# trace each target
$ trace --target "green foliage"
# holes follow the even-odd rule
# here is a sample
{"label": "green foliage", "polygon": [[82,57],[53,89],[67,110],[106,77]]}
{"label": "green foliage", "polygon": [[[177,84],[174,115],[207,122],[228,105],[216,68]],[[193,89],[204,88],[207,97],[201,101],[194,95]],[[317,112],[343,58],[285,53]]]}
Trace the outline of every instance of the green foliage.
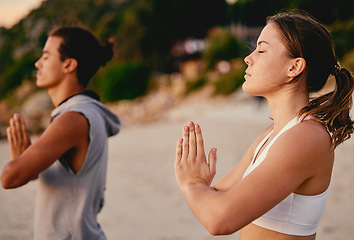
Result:
{"label": "green foliage", "polygon": [[221,94],[226,95],[230,94],[236,90],[243,84],[244,80],[245,68],[241,68],[230,71],[229,73],[220,76],[217,81],[214,82],[215,93],[217,94]]}
{"label": "green foliage", "polygon": [[266,17],[277,13],[283,10],[294,9],[300,9],[307,12],[324,24],[329,25],[336,21],[347,21],[353,18],[354,1],[350,0],[329,0],[325,1],[321,0],[273,0],[269,1],[259,0],[254,0],[242,1],[240,0],[236,5],[235,18],[235,22],[240,20],[244,23],[246,23],[250,26],[255,26],[264,25]]}
{"label": "green foliage", "polygon": [[[225,1],[215,0],[128,0],[124,1],[108,0],[47,0],[42,2],[41,6],[31,12],[11,29],[0,28],[0,93],[2,98],[6,92],[22,82],[24,78],[31,78],[30,70],[33,66],[33,61],[26,59],[25,55],[36,53],[41,50],[47,37],[47,33],[54,27],[62,25],[79,25],[91,29],[95,35],[101,38],[114,37],[117,41],[115,61],[124,62],[136,62],[143,63],[154,71],[170,72],[172,68],[173,58],[170,54],[171,47],[177,42],[189,38],[204,39],[211,28],[218,26],[224,27],[229,25],[231,21],[249,26],[257,26],[264,25],[266,17],[275,13],[282,9],[293,8],[304,9],[322,22],[331,27],[339,59],[352,49],[352,39],[354,39],[354,27],[352,10],[354,6],[354,1],[343,0],[327,1],[324,8],[318,7],[324,5],[323,1],[317,0],[274,0],[270,1],[252,0],[240,0],[231,8]],[[215,63],[220,60],[227,60],[245,55],[244,50],[240,42],[225,33],[220,39],[210,39],[211,47],[203,56],[209,69],[213,68]],[[200,79],[194,82],[192,88],[198,87],[204,81]],[[227,14],[228,10],[232,11],[232,14]]]}
{"label": "green foliage", "polygon": [[110,65],[100,71],[97,75],[93,80],[93,88],[99,92],[101,96],[103,101],[114,101],[124,99],[133,99],[145,94],[149,84],[150,75],[150,71],[144,64],[134,63],[111,63]]}
{"label": "green foliage", "polygon": [[342,58],[345,54],[354,48],[353,44],[354,34],[354,18],[349,21],[343,22],[337,22],[334,24],[330,26],[331,34],[334,40],[336,53],[338,58]]}
{"label": "green foliage", "polygon": [[223,31],[219,36],[209,39],[207,48],[203,54],[203,59],[206,65],[206,69],[213,69],[215,65],[218,61],[225,60],[230,60],[242,56],[244,53],[244,44],[231,35],[228,31]]}
{"label": "green foliage", "polygon": [[207,79],[205,75],[203,75],[193,80],[187,81],[186,85],[187,91],[187,92],[191,92],[196,90],[200,88],[206,84],[207,83]]}
{"label": "green foliage", "polygon": [[16,87],[20,85],[24,79],[32,79],[32,75],[35,69],[34,64],[37,59],[37,58],[31,55],[25,55],[16,61],[6,69],[3,73],[1,78],[0,79],[0,94],[1,98],[5,97],[8,92],[12,90]]}
{"label": "green foliage", "polygon": [[170,59],[170,51],[175,42],[189,38],[204,38],[209,29],[213,26],[225,24],[225,7],[226,3],[224,1],[214,0],[209,1],[201,0],[137,0],[121,14],[125,15],[118,31],[119,40],[118,44],[119,60],[136,61],[137,57],[141,61],[143,61],[150,67],[158,71],[165,72],[169,72],[171,67],[165,65]]}
{"label": "green foliage", "polygon": [[[106,38],[113,37],[117,40],[115,60],[122,62],[142,62],[151,69],[164,72],[172,67],[168,66],[169,54],[171,48],[176,41],[190,37],[204,37],[210,27],[225,22],[224,9],[226,4],[224,1],[184,0],[163,1],[159,0],[131,0],[125,1],[103,0],[48,0],[42,2],[41,6],[31,12],[11,29],[0,28],[0,81],[1,93],[6,92],[8,88],[20,83],[25,76],[24,72],[14,70],[11,74],[7,72],[23,63],[17,63],[22,56],[14,56],[18,49],[26,49],[30,52],[39,52],[44,45],[48,32],[55,27],[63,25],[77,25],[88,28],[99,38]],[[14,78],[18,80],[5,83]],[[3,88],[4,84],[10,87]]]}
{"label": "green foliage", "polygon": [[354,48],[353,50],[346,54],[344,57],[342,62],[343,66],[344,67],[346,68],[353,73],[354,73]]}

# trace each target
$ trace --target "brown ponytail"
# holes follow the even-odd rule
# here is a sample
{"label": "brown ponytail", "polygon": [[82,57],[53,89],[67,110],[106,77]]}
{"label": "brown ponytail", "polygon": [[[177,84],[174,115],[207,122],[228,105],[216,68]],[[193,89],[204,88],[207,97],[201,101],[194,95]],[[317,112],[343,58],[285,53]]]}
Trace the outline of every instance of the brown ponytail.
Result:
{"label": "brown ponytail", "polygon": [[308,94],[316,92],[322,89],[328,79],[329,75],[334,75],[336,82],[336,88],[331,92],[319,97],[311,99],[309,105],[299,111],[300,116],[306,116],[310,115],[321,121],[330,133],[332,141],[332,149],[334,150],[339,144],[348,139],[353,132],[353,122],[350,117],[350,112],[352,105],[352,97],[354,85],[353,75],[346,69],[340,67],[334,52],[333,42],[330,34],[325,27],[308,14],[302,11],[294,11],[286,13],[280,13],[267,19],[268,21],[276,24],[280,33],[283,38],[283,42],[288,51],[289,57],[294,58],[300,57],[305,59],[306,63],[306,67],[302,73],[293,80],[306,82]]}
{"label": "brown ponytail", "polygon": [[308,107],[306,107],[300,111],[299,115],[303,115],[307,116],[310,115],[315,117],[323,123],[331,134],[331,137],[333,145],[333,150],[340,144],[346,140],[349,139],[354,130],[353,126],[354,122],[350,119],[350,111],[352,107],[352,97],[354,84],[352,75],[347,69],[343,68],[335,68],[334,76],[336,81],[336,85],[334,90],[322,96],[312,99]]}

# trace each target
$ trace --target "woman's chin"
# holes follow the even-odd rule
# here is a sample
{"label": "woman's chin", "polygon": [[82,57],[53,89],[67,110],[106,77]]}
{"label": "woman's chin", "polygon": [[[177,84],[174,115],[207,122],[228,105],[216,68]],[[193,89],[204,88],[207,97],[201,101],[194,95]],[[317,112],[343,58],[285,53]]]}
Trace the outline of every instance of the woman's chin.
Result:
{"label": "woman's chin", "polygon": [[250,95],[254,95],[254,91],[252,91],[252,90],[247,82],[248,81],[245,81],[242,86],[242,90],[247,94]]}
{"label": "woman's chin", "polygon": [[263,94],[259,91],[256,90],[258,89],[252,88],[249,86],[247,86],[246,81],[242,86],[242,88],[243,92],[244,92],[249,95],[254,96],[258,96],[256,97],[262,96],[263,98]]}

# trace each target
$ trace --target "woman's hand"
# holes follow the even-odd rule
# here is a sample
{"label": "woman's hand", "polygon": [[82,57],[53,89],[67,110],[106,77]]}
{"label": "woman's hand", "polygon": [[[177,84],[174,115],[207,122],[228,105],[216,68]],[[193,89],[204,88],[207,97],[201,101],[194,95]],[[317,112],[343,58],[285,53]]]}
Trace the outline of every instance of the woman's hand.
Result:
{"label": "woman's hand", "polygon": [[31,145],[31,142],[27,129],[24,119],[18,114],[14,114],[12,118],[10,120],[10,125],[7,129],[7,136],[10,147],[11,158],[12,160],[16,158],[22,154],[27,148],[27,147]]}
{"label": "woman's hand", "polygon": [[210,187],[212,181],[215,175],[216,171],[216,148],[211,149],[208,157],[209,163],[207,162],[205,154],[203,139],[200,126],[196,125],[192,122],[189,122],[188,125],[183,128],[183,138],[178,139],[176,148],[175,171],[176,179],[180,188],[184,193],[185,188],[191,185],[198,183],[204,184]]}

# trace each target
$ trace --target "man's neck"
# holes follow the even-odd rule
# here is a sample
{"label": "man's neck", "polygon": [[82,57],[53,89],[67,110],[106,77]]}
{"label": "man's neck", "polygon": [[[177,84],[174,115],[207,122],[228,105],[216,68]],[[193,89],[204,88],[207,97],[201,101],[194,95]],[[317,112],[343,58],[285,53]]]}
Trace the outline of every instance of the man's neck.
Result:
{"label": "man's neck", "polygon": [[65,91],[58,91],[55,89],[48,89],[48,93],[51,98],[52,102],[56,108],[61,102],[72,96],[83,92],[84,88],[82,87],[77,87],[75,88],[68,89]]}

